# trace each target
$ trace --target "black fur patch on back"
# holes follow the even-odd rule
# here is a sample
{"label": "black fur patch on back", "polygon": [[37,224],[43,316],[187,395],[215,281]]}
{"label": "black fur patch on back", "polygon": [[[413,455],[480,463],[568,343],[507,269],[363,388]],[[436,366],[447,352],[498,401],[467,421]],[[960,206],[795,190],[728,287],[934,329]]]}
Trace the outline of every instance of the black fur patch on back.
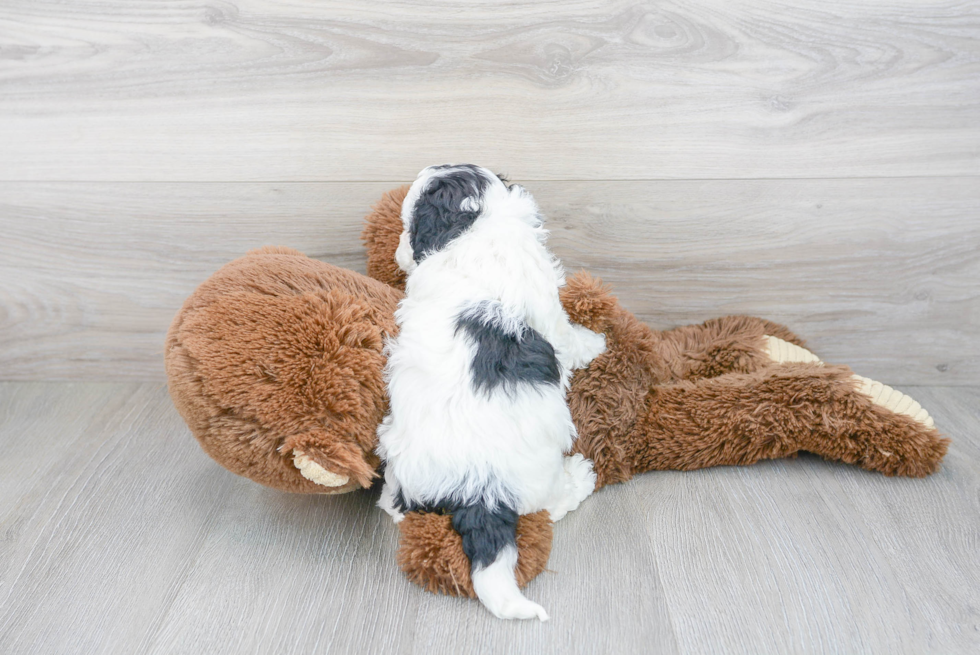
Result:
{"label": "black fur patch on back", "polygon": [[475,391],[490,394],[495,388],[502,387],[511,394],[520,382],[558,385],[560,381],[560,370],[554,348],[540,333],[525,325],[522,335],[510,334],[491,320],[486,311],[486,305],[480,305],[461,313],[457,319],[456,332],[463,331],[476,343],[477,349],[471,364],[472,381]]}
{"label": "black fur patch on back", "polygon": [[409,236],[415,262],[419,263],[426,255],[441,249],[471,226],[479,215],[479,211],[462,210],[461,205],[465,199],[471,198],[478,203],[490,182],[474,165],[438,166],[433,168],[451,168],[451,172],[433,177],[428,183],[415,204]]}

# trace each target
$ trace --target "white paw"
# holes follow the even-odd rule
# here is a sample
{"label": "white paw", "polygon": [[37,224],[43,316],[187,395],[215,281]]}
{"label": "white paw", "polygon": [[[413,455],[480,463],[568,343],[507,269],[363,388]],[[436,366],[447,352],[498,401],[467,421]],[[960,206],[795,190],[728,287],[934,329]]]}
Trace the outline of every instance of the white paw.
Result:
{"label": "white paw", "polygon": [[380,497],[377,504],[379,508],[385,511],[393,520],[397,524],[401,522],[404,518],[404,514],[396,508],[394,500],[394,495],[391,490],[391,486],[386,483],[383,487]]}
{"label": "white paw", "polygon": [[293,450],[293,462],[303,477],[317,484],[327,487],[341,487],[349,482],[349,478],[345,476],[328,471],[316,463],[305,454],[298,450]]}
{"label": "white paw", "polygon": [[606,338],[604,334],[594,332],[578,324],[571,324],[573,337],[565,355],[569,369],[585,368],[597,357],[606,351]]}
{"label": "white paw", "polygon": [[564,457],[563,467],[564,471],[564,483],[561,496],[553,508],[548,509],[551,521],[556,522],[565,516],[568,512],[573,511],[595,490],[596,476],[593,470],[593,463],[580,454]]}
{"label": "white paw", "polygon": [[934,427],[934,422],[932,418],[924,408],[912,398],[889,386],[862,376],[854,375],[853,377],[858,383],[858,391],[871,399],[873,403],[894,412],[908,416],[928,427]]}
{"label": "white paw", "polygon": [[778,338],[773,336],[765,335],[766,345],[765,343],[764,350],[773,361],[777,363],[815,363],[822,364],[821,360],[813,353],[797,345]]}
{"label": "white paw", "polygon": [[504,602],[496,611],[491,610],[498,618],[505,619],[516,619],[523,620],[536,618],[543,622],[549,619],[548,615],[543,607],[525,598],[516,598]]}
{"label": "white paw", "polygon": [[596,476],[593,470],[593,462],[579,453],[564,458],[563,466],[570,483],[572,494],[576,501],[576,506],[589,496],[595,490]]}

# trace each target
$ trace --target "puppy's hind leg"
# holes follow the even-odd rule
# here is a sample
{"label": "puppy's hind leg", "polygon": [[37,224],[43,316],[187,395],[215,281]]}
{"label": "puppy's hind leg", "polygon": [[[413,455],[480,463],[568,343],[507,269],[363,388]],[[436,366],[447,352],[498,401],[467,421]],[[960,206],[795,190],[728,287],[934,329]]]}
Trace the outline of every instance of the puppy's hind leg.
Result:
{"label": "puppy's hind leg", "polygon": [[517,512],[511,508],[500,506],[492,509],[482,502],[456,509],[453,513],[452,526],[461,535],[463,551],[470,560],[473,586],[480,601],[498,618],[509,619],[531,619],[548,620],[548,615],[542,607],[524,597],[518,589],[515,572],[518,556],[516,537]]}

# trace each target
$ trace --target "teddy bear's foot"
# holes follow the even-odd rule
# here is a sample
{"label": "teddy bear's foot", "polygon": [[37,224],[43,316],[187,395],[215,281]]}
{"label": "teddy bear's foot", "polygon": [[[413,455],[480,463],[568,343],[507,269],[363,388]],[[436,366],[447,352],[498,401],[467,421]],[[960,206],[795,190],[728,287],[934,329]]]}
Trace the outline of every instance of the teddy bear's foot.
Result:
{"label": "teddy bear's foot", "polygon": [[325,469],[314,461],[308,455],[297,449],[293,449],[293,462],[303,477],[317,484],[330,488],[335,488],[344,486],[350,481],[349,477],[331,472]]}
{"label": "teddy bear's foot", "polygon": [[[913,477],[922,477],[937,471],[951,441],[940,435],[927,411],[909,396],[880,383],[861,376],[850,374],[849,381],[855,397],[868,404],[863,414],[854,415],[855,424],[848,436],[850,440],[864,444],[864,449],[856,463],[866,469],[878,471],[886,475],[897,475]],[[845,411],[849,414],[861,408],[861,403],[856,403]]]}
{"label": "teddy bear's foot", "polygon": [[933,427],[895,409],[920,411],[904,399],[891,400],[891,391],[877,393],[880,405],[867,393],[858,392],[862,384],[848,367],[795,362],[772,366],[752,374],[732,374],[697,383],[687,382],[652,388],[648,408],[626,446],[625,459],[631,463],[633,473],[656,469],[690,470],[720,465],[748,465],[760,460],[786,457],[804,451],[892,476],[923,477],[937,470],[950,442]]}
{"label": "teddy bear's foot", "polygon": [[862,376],[854,375],[853,377],[858,383],[858,391],[871,399],[874,404],[899,414],[903,414],[930,428],[934,427],[934,421],[927,411],[917,402],[907,395],[889,386]]}
{"label": "teddy bear's foot", "polygon": [[[452,516],[447,514],[416,512],[408,512],[398,524],[400,536],[397,559],[400,567],[410,580],[431,592],[476,598],[471,576],[471,564],[462,549],[462,537],[452,527]],[[515,573],[518,587],[523,587],[545,569],[551,549],[553,525],[546,510],[518,517],[516,532],[518,558]]]}
{"label": "teddy bear's foot", "polygon": [[[934,427],[934,421],[927,411],[917,402],[909,396],[889,386],[859,375],[852,375],[853,379],[857,382],[857,391],[871,399],[874,404],[896,413],[906,415],[928,428]],[[815,354],[799,346],[766,334],[764,352],[776,363],[811,363],[821,365],[824,364]]]}
{"label": "teddy bear's foot", "polygon": [[817,363],[822,361],[817,356],[808,350],[797,345],[776,337],[768,335],[764,335],[765,342],[764,351],[774,363]]}

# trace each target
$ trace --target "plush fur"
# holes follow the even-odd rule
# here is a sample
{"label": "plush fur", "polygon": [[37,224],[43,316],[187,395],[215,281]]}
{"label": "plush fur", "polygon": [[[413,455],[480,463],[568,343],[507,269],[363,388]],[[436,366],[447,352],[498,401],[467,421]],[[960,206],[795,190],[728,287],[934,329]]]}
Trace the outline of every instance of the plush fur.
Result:
{"label": "plush fur", "polygon": [[441,510],[452,514],[452,526],[462,537],[463,550],[472,564],[471,579],[479,600],[499,618],[547,618],[544,609],[519,594],[514,571],[517,562],[516,529],[518,515],[548,510],[553,521],[575,508],[595,488],[590,463],[581,457],[565,458],[577,435],[565,399],[571,368],[581,368],[605,349],[605,336],[570,324],[557,294],[565,279],[560,265],[546,249],[543,221],[531,196],[519,186],[506,184],[489,170],[470,165],[430,167],[422,171],[410,190],[402,211],[403,229],[395,259],[408,274],[406,293],[395,314],[400,333],[389,342],[386,376],[391,411],[378,430],[378,452],[385,464],[385,489],[381,506],[399,520],[406,509]]}
{"label": "plush fur", "polygon": [[[310,259],[287,249],[262,249],[223,267],[188,299],[168,332],[166,355],[170,393],[204,450],[229,470],[283,491],[326,494],[367,486],[378,460],[372,455],[376,429],[385,412],[382,335],[395,333],[394,313],[405,278],[394,262],[402,229],[401,208],[408,186],[386,193],[368,217],[365,233],[368,271],[377,281]],[[594,462],[598,488],[646,471],[746,464],[805,451],[888,475],[923,477],[938,469],[949,443],[936,429],[876,405],[859,393],[847,367],[773,363],[764,351],[765,334],[803,345],[786,327],[752,317],[727,317],[663,332],[651,330],[618,304],[607,288],[587,274],[571,275],[560,295],[570,319],[607,336],[607,352],[572,376],[568,400],[578,435],[574,448]],[[415,513],[402,520],[398,562],[410,579],[432,591],[473,596],[467,572],[468,562],[448,515]],[[532,531],[526,515],[517,521],[518,582],[524,584],[544,570],[551,536],[540,513]],[[325,469],[350,478],[347,484],[333,489],[312,482],[299,473],[286,443],[308,447]]]}
{"label": "plush fur", "polygon": [[[452,527],[452,516],[440,513],[409,512],[400,524],[400,546],[397,557],[399,565],[411,581],[432,592],[476,598],[470,575],[471,569],[470,561],[463,551],[461,535]],[[518,564],[515,572],[519,588],[523,587],[545,569],[549,557],[552,542],[553,526],[547,510],[518,517],[517,529]]]}
{"label": "plush fur", "polygon": [[[402,293],[367,277],[316,261],[288,248],[267,247],[227,264],[196,290],[174,319],[166,340],[166,364],[171,398],[205,451],[228,470],[280,490],[303,493],[338,493],[371,486],[379,461],[374,452],[377,426],[386,411],[382,348],[384,335],[395,333],[394,311]],[[298,450],[326,469],[349,480],[338,487],[325,487],[304,477],[293,461]]]}

